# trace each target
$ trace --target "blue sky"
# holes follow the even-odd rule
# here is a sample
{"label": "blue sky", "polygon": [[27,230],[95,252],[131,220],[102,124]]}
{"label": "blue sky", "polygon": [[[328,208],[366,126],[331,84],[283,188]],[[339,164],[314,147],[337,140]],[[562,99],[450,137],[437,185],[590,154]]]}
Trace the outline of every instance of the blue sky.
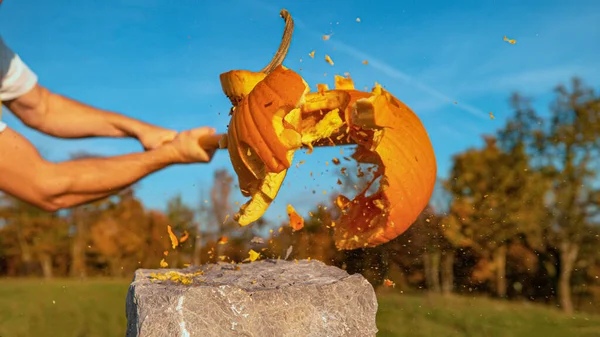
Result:
{"label": "blue sky", "polygon": [[[279,43],[283,28],[279,10],[287,8],[297,23],[285,66],[297,71],[315,88],[317,83],[332,83],[334,74],[350,73],[358,88],[372,87],[376,80],[412,108],[421,118],[430,135],[438,160],[440,177],[447,176],[453,154],[481,144],[481,135],[499,128],[511,113],[507,98],[515,91],[534,97],[537,109],[546,110],[554,87],[576,75],[595,88],[600,87],[600,1],[380,1],[372,3],[361,1],[191,1],[125,0],[121,1],[7,0],[0,7],[0,35],[40,77],[40,82],[52,90],[95,106],[119,112],[156,124],[180,130],[207,125],[226,131],[229,103],[220,88],[219,74],[234,69],[258,70],[268,63]],[[309,156],[299,152],[295,161],[306,160],[306,165],[291,168],[282,191],[266,215],[269,219],[285,218],[285,206],[290,202],[303,214],[329,191],[336,187],[332,167],[324,163],[339,153],[339,149],[320,149]],[[212,163],[170,167],[143,180],[137,193],[150,208],[162,208],[170,197],[180,192],[188,204],[197,205],[202,187],[208,192],[212,171],[221,168],[232,169],[226,152],[219,152]],[[65,160],[71,152],[83,149],[107,156],[141,150],[134,140],[57,140],[27,129],[9,113],[3,119],[31,140],[49,160]],[[323,61],[326,53],[335,61],[334,67]],[[505,35],[518,41],[513,45],[502,40]],[[314,60],[307,55],[313,50],[317,50]],[[328,41],[322,39],[323,34],[332,34]],[[496,119],[488,118],[491,110]],[[236,200],[245,201],[238,193]]]}

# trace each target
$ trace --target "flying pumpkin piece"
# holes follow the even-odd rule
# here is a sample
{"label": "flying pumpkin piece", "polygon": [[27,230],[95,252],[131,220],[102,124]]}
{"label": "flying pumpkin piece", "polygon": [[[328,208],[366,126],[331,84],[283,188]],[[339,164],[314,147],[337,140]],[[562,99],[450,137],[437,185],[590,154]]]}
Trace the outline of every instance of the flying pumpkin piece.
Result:
{"label": "flying pumpkin piece", "polygon": [[186,241],[189,237],[189,233],[186,231],[184,231],[184,233],[180,239],[179,238],[179,243],[182,243]]}
{"label": "flying pumpkin piece", "polygon": [[292,227],[293,231],[297,231],[301,230],[304,226],[304,219],[299,215],[297,213],[293,207],[292,205],[288,204],[287,207],[287,213],[289,218],[290,224],[291,228]]}
{"label": "flying pumpkin piece", "polygon": [[325,55],[325,61],[329,63],[329,64],[333,66],[334,64],[334,63],[330,56],[329,55]]}
{"label": "flying pumpkin piece", "polygon": [[[227,133],[218,142],[220,148],[227,149],[243,196],[250,198],[233,217],[242,227],[258,220],[265,212],[276,197],[291,164],[296,150],[307,147],[310,153],[314,147],[356,145],[352,159],[359,163],[376,165],[377,169],[372,171],[373,178],[365,189],[351,200],[345,197],[339,199],[338,205],[345,208],[335,226],[334,238],[338,250],[377,246],[393,239],[409,228],[428,203],[433,191],[437,170],[435,155],[428,135],[422,123],[412,110],[378,84],[370,92],[356,90],[352,78],[337,76],[333,79],[335,88],[310,92],[310,87],[298,73],[282,65],[289,47],[293,30],[293,20],[285,9],[280,13],[286,23],[281,43],[271,62],[259,72],[244,70],[233,70],[220,75],[222,89],[233,105]],[[366,192],[377,181],[380,189],[367,196]]]}
{"label": "flying pumpkin piece", "polygon": [[249,255],[248,259],[252,262],[254,262],[256,260],[260,257],[260,253],[257,252],[251,249],[248,254],[250,254]]}
{"label": "flying pumpkin piece", "polygon": [[228,242],[228,238],[227,236],[223,236],[218,239],[218,244],[226,244]]}
{"label": "flying pumpkin piece", "polygon": [[172,226],[168,225],[168,234],[170,238],[173,250],[174,249],[178,246],[179,243],[177,238],[173,232],[171,227]]}
{"label": "flying pumpkin piece", "polygon": [[508,36],[504,36],[503,40],[511,44],[515,44],[516,42],[516,40],[514,39],[510,39],[506,37]]}

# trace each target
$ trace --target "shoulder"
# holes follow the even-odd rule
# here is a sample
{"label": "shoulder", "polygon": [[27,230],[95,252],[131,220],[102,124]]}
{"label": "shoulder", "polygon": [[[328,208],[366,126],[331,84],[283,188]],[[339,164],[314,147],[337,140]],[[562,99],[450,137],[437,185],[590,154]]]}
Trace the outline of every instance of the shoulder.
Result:
{"label": "shoulder", "polygon": [[0,101],[6,101],[14,99],[28,92],[34,87],[38,80],[37,76],[5,42],[0,35]]}

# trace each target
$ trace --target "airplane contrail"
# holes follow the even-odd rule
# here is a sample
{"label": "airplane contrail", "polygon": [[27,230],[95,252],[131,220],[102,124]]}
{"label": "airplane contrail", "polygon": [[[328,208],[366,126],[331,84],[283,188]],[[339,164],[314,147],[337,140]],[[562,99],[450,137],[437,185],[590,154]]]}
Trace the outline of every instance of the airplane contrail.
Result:
{"label": "airplane contrail", "polygon": [[[331,39],[327,41],[335,47],[335,48],[360,61],[367,59],[370,66],[379,71],[392,78],[398,79],[410,84],[424,92],[450,105],[456,99],[452,99],[447,95],[420,81],[402,71],[359,50],[354,48],[347,44],[338,40]],[[484,119],[490,118],[483,110],[463,102],[454,106],[476,117]],[[300,28],[312,34],[321,38],[323,34],[311,28],[300,19],[294,16],[293,19],[296,27]],[[247,3],[253,4],[264,9],[277,12],[278,9],[261,1],[252,1]]]}
{"label": "airplane contrail", "polygon": [[[378,60],[372,56],[365,53],[338,40],[329,39],[328,43],[332,44],[335,48],[358,60],[368,60],[370,66],[375,69],[380,71],[389,77],[405,81],[406,82],[434,97],[448,104],[454,100],[447,95],[418,80],[402,71],[397,69],[382,61]],[[489,119],[488,114],[476,107],[465,103],[462,103],[454,106],[469,113],[476,117],[484,119]],[[295,23],[301,28],[309,32],[310,33],[320,37],[322,34],[308,27],[298,19],[294,18]]]}

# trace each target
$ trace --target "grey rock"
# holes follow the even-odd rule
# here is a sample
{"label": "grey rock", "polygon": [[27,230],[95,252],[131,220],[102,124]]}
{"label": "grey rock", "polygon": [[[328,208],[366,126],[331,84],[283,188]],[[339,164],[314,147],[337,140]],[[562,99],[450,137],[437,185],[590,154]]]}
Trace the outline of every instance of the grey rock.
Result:
{"label": "grey rock", "polygon": [[[359,274],[350,275],[343,270],[314,260],[306,261],[265,260],[243,264],[212,264],[182,269],[137,269],[126,298],[127,337],[192,336],[216,337],[241,336],[263,337],[322,336],[334,337],[341,336],[375,336],[377,331],[375,319],[378,305],[374,289],[366,279]],[[170,281],[151,280],[150,273],[164,273],[169,271],[190,274],[200,272],[204,274],[190,277],[192,284]]]}

